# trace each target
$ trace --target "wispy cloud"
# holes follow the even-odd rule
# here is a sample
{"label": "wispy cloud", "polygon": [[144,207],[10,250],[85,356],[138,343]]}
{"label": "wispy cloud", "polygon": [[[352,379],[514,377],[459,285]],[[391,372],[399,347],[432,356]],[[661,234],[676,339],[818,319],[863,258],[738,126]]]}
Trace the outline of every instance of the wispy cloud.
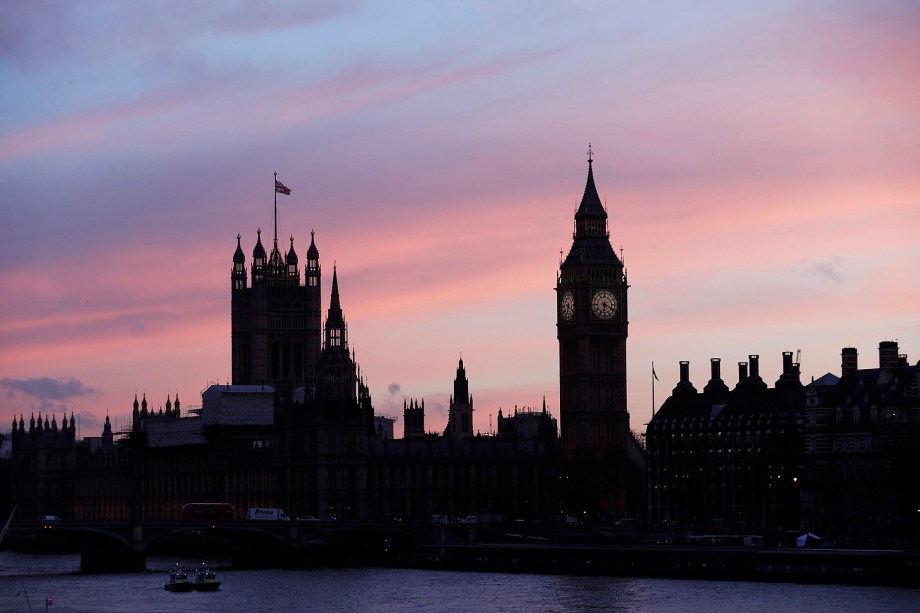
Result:
{"label": "wispy cloud", "polygon": [[84,385],[81,381],[71,378],[67,379],[63,378],[56,379],[49,377],[39,377],[26,379],[4,378],[0,380],[0,386],[7,390],[6,394],[8,398],[18,395],[29,397],[43,402],[50,401],[56,402],[81,398],[94,395],[98,391]]}

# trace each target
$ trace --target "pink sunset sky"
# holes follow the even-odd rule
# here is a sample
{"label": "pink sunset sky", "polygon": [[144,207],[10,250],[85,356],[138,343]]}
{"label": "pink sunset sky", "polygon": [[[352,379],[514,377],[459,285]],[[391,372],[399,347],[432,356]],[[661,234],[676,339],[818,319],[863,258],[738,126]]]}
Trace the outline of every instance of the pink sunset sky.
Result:
{"label": "pink sunset sky", "polygon": [[249,264],[259,226],[271,238],[274,170],[293,194],[279,197],[279,238],[304,258],[314,229],[324,274],[324,310],[335,262],[349,337],[379,413],[401,417],[404,398],[425,399],[428,430],[442,431],[458,359],[462,354],[474,399],[476,430],[489,432],[499,408],[547,405],[558,416],[558,364],[554,285],[561,252],[571,246],[574,211],[583,192],[591,142],[597,187],[608,208],[611,242],[624,256],[629,276],[629,407],[633,429],[642,432],[652,410],[652,361],[659,377],[654,398],[660,405],[678,380],[679,361],[687,360],[697,389],[709,379],[709,358],[720,356],[725,383],[737,382],[737,362],[757,353],[765,381],[779,378],[782,351],[800,351],[803,381],[839,370],[841,347],[856,346],[862,367],[875,367],[879,340],[895,340],[913,363],[920,359],[920,9],[915,2],[713,2],[692,10],[682,3],[532,2],[371,2],[331,0],[326,2],[13,2],[0,7],[0,289],[0,430],[8,430],[14,416],[76,414],[82,436],[97,436],[106,414],[123,426],[135,395],[145,394],[154,410],[178,393],[185,408],[197,404],[206,385],[230,379],[230,270],[238,232]]}

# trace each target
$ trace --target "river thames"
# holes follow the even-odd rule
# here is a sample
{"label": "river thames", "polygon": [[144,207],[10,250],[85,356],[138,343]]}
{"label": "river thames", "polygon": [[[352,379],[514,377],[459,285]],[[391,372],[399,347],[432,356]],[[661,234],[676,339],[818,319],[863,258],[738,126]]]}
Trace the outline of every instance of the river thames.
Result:
{"label": "river thames", "polygon": [[597,611],[630,612],[829,612],[920,612],[920,589],[831,585],[703,581],[637,578],[593,577],[382,569],[235,570],[220,568],[221,562],[212,562],[223,584],[217,593],[171,593],[163,588],[168,569],[181,562],[191,569],[202,561],[148,557],[147,572],[119,574],[84,574],[79,571],[79,555],[31,555],[0,551],[0,612],[44,612],[46,596],[53,598],[52,613],[79,612],[179,612],[188,611],[253,612],[321,611],[336,612],[450,612],[488,611],[515,613],[543,613]]}

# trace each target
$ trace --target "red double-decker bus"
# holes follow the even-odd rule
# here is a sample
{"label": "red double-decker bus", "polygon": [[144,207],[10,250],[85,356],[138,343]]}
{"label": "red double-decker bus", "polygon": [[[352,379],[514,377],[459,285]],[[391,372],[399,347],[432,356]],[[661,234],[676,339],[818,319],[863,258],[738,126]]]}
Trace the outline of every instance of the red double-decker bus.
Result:
{"label": "red double-decker bus", "polygon": [[204,503],[196,502],[194,503],[187,503],[182,506],[180,512],[180,519],[199,520],[226,519],[234,519],[234,508],[232,504],[228,503]]}

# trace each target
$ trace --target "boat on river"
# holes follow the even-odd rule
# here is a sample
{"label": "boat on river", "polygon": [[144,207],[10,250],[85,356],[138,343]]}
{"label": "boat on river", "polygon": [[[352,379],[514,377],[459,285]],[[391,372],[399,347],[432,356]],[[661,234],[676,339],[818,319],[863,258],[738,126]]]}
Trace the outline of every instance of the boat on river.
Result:
{"label": "boat on river", "polygon": [[189,581],[187,573],[182,569],[177,567],[177,568],[170,571],[168,579],[164,586],[165,591],[178,592],[190,592],[193,588],[193,584]]}
{"label": "boat on river", "polygon": [[217,591],[222,583],[217,578],[216,573],[203,565],[196,571],[195,580],[192,584],[194,590],[199,591]]}

